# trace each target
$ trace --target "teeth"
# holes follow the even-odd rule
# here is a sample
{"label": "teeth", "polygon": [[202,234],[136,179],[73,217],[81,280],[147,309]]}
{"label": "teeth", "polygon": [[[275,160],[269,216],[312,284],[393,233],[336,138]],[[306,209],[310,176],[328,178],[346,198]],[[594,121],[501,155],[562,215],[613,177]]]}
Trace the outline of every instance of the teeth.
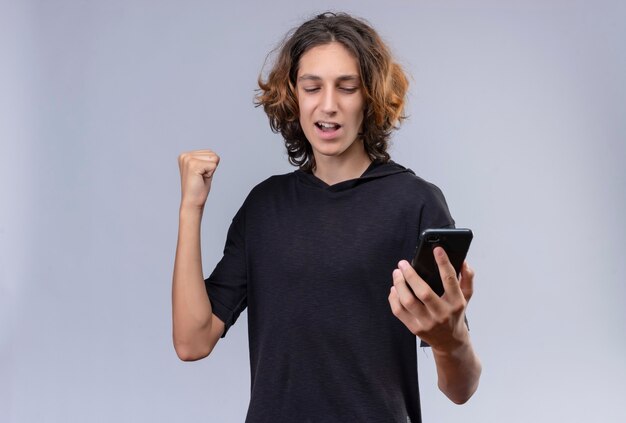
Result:
{"label": "teeth", "polygon": [[338,126],[338,125],[330,123],[321,122],[317,123],[323,128],[334,128]]}

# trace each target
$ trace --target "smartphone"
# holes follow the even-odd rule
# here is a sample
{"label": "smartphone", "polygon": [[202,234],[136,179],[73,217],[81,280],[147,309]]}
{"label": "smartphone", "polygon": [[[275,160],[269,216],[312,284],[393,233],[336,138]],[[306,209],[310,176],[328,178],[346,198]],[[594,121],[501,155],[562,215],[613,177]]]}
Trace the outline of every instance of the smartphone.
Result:
{"label": "smartphone", "polygon": [[421,233],[415,257],[413,260],[412,265],[420,277],[441,297],[445,292],[437,264],[434,257],[433,250],[436,246],[441,246],[447,254],[455,270],[458,278],[463,262],[466,258],[473,235],[472,230],[465,228],[457,229],[427,229]]}

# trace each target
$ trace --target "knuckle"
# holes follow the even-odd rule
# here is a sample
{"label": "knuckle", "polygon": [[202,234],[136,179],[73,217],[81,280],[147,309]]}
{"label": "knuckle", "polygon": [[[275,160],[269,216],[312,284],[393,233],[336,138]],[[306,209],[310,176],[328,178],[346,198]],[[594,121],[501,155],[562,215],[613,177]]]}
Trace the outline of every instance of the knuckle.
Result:
{"label": "knuckle", "polygon": [[419,320],[415,319],[414,319],[406,324],[405,324],[410,331],[413,335],[418,336],[422,335],[424,333],[423,326]]}
{"label": "knuckle", "polygon": [[430,325],[428,324],[420,324],[413,328],[412,333],[417,336],[421,338],[425,335],[427,335],[432,329]]}
{"label": "knuckle", "polygon": [[450,284],[458,282],[457,281],[457,279],[455,275],[450,273],[449,273],[444,276],[445,281]]}
{"label": "knuckle", "polygon": [[448,315],[440,315],[435,318],[434,321],[437,326],[447,326],[450,322],[450,316]]}
{"label": "knuckle", "polygon": [[463,291],[464,296],[467,298],[472,296],[473,294],[473,289],[471,288],[464,288]]}
{"label": "knuckle", "polygon": [[396,305],[392,304],[391,306],[392,314],[397,317],[399,318],[400,312],[399,308]]}
{"label": "knuckle", "polygon": [[432,301],[435,297],[436,295],[432,289],[430,290],[425,290],[425,291],[420,297],[423,302],[428,302]]}
{"label": "knuckle", "polygon": [[392,311],[392,313],[397,317],[400,312],[400,308],[398,305],[390,296],[388,300],[389,300],[390,307]]}
{"label": "knuckle", "polygon": [[456,314],[459,314],[463,312],[466,308],[467,301],[463,300],[452,305],[452,312]]}
{"label": "knuckle", "polygon": [[406,298],[404,298],[401,302],[404,307],[408,309],[413,308],[417,303],[417,301],[415,297],[411,295],[410,297]]}

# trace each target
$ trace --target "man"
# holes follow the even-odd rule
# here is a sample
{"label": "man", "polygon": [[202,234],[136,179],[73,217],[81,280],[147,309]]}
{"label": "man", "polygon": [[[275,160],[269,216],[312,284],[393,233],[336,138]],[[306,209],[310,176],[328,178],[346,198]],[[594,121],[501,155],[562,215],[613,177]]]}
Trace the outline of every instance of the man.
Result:
{"label": "man", "polygon": [[196,360],[208,356],[220,338],[224,337],[243,309],[248,308],[252,386],[247,422],[421,421],[417,378],[416,335],[432,347],[437,368],[439,388],[455,403],[464,403],[476,390],[482,367],[473,349],[464,320],[466,304],[472,293],[473,271],[464,263],[460,281],[441,247],[434,250],[446,292],[440,299],[408,264],[421,230],[432,227],[450,227],[454,224],[440,190],[391,160],[386,150],[391,131],[402,120],[407,79],[376,32],[364,22],[346,15],[326,13],[304,23],[285,41],[267,81],[260,80],[257,101],[269,116],[271,128],[283,136],[291,163],[300,168],[292,173],[271,177],[254,188],[234,218],[230,228],[222,260],[205,282],[201,268],[200,220],[220,158],[210,150],[193,151],[179,156],[182,190],[178,243],[173,280],[173,335],[176,352],[182,360]]}

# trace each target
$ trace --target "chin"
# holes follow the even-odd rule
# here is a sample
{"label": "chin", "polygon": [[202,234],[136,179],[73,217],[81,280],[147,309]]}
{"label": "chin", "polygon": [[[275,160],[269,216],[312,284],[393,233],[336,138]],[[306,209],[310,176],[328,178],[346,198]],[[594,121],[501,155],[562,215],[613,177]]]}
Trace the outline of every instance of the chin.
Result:
{"label": "chin", "polygon": [[346,150],[346,149],[339,148],[339,146],[324,146],[321,148],[317,148],[313,147],[313,151],[324,156],[330,157],[334,157],[342,155]]}

